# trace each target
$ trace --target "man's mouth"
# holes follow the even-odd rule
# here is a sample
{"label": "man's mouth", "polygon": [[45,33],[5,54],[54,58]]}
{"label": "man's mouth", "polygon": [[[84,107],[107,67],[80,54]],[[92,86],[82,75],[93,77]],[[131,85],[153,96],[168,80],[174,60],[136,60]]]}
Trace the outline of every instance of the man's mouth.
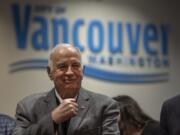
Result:
{"label": "man's mouth", "polygon": [[71,80],[67,80],[64,82],[69,83],[73,83],[75,81]]}
{"label": "man's mouth", "polygon": [[76,80],[74,79],[65,79],[65,81],[64,79],[65,83],[72,83]]}

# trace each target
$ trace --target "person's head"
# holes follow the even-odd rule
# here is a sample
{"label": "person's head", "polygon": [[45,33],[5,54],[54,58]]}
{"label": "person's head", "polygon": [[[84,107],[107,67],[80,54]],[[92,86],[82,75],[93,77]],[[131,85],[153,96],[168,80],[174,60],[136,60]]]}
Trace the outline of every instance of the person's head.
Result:
{"label": "person's head", "polygon": [[83,66],[81,63],[81,57],[80,50],[72,45],[68,44],[59,44],[55,46],[50,52],[47,70],[48,74],[50,78],[54,83],[56,89],[62,98],[72,98],[77,95],[77,94],[79,91],[81,86],[81,82],[83,77]]}
{"label": "person's head", "polygon": [[145,114],[138,104],[134,99],[129,96],[125,95],[120,95],[122,96],[113,97],[113,99],[117,101],[119,105],[120,112],[119,127],[122,132],[127,132],[127,131],[132,129],[137,131],[142,129],[149,120],[152,120],[152,118]]}

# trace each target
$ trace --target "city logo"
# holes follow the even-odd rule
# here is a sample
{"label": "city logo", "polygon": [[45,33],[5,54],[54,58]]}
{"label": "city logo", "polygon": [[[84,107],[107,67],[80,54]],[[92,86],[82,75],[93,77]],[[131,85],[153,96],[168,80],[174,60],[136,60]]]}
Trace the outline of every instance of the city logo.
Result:
{"label": "city logo", "polygon": [[[36,54],[40,51],[42,51],[46,54],[52,48],[59,43],[72,43],[74,46],[79,48],[82,53],[82,61],[85,66],[85,75],[93,78],[110,81],[124,83],[147,83],[168,81],[169,77],[169,33],[169,26],[165,24],[161,24],[153,22],[128,22],[119,18],[115,20],[110,19],[105,21],[101,18],[87,19],[80,16],[75,17],[72,19],[64,14],[69,11],[66,6],[52,5],[35,5],[25,4],[23,7],[16,3],[11,5],[11,11],[16,41],[16,47],[18,51],[27,51],[30,47]],[[48,57],[35,57],[37,58],[31,57],[15,61],[10,64],[10,73],[16,73],[22,71],[41,69],[45,69],[47,67]]]}

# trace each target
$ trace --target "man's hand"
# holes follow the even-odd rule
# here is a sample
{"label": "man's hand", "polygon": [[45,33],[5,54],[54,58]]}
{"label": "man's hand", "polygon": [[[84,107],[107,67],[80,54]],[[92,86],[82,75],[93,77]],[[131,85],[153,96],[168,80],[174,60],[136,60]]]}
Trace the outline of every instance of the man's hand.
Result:
{"label": "man's hand", "polygon": [[76,115],[77,115],[78,108],[78,104],[77,104],[75,99],[74,98],[70,98],[68,99],[64,99],[62,103],[52,111],[51,115],[54,122],[57,124],[61,123],[67,120]]}

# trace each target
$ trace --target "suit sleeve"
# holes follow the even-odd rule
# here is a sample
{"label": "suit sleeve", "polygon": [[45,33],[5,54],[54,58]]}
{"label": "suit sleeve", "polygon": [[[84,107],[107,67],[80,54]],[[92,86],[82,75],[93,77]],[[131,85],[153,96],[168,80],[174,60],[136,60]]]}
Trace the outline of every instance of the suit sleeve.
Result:
{"label": "suit sleeve", "polygon": [[104,111],[103,119],[102,128],[102,135],[120,135],[120,133],[118,123],[119,111],[117,103],[114,101],[112,101],[110,100],[107,106]]}
{"label": "suit sleeve", "polygon": [[53,122],[51,116],[51,114],[48,114],[41,118],[39,121],[35,122],[34,121],[36,120],[33,120],[33,114],[30,114],[30,112],[28,112],[25,106],[21,102],[17,105],[16,112],[16,127],[14,128],[13,135],[50,135],[54,134],[54,127]]}
{"label": "suit sleeve", "polygon": [[166,133],[167,134],[168,134],[168,130],[167,119],[167,107],[165,102],[162,106],[160,118],[160,125],[162,128]]}

